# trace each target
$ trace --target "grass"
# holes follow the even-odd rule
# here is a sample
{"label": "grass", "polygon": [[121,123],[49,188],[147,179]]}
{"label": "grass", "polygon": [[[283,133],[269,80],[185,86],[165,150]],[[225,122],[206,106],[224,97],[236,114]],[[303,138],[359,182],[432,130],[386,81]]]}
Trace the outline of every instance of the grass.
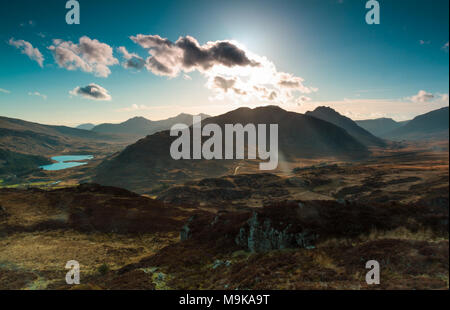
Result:
{"label": "grass", "polygon": [[[54,183],[56,182],[54,181],[48,181],[34,182],[30,182],[13,184],[5,185],[1,185],[1,184],[5,183],[1,179],[0,184],[0,188],[21,188],[32,187],[43,188],[47,188]],[[56,188],[54,187],[52,186],[52,188]]]}

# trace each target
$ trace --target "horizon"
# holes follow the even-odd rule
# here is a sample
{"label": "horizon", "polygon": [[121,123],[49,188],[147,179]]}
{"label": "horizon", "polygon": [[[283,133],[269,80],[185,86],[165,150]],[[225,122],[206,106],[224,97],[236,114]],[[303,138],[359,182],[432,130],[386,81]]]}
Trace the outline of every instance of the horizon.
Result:
{"label": "horizon", "polygon": [[[80,1],[80,25],[66,25],[64,1],[30,2],[18,0],[0,13],[0,69],[0,105],[4,116],[45,124],[73,126],[86,123],[120,123],[138,115],[153,120],[167,119],[180,113],[218,115],[243,107],[276,105],[288,111],[304,113],[320,106],[329,106],[341,114],[355,120],[386,118],[402,121],[449,105],[449,88],[448,1],[409,1],[407,7],[396,1],[381,3],[381,24],[366,25],[364,1],[341,0],[313,1],[281,1],[276,4],[266,1],[240,3],[240,11],[233,10],[237,2],[216,3],[200,0],[193,3],[147,3],[135,0],[126,3],[138,9],[131,14],[125,14],[120,1]],[[102,23],[97,22],[98,11],[103,13]],[[251,17],[244,13],[249,10],[255,12]]]}
{"label": "horizon", "polygon": [[[57,123],[43,123],[36,121],[11,117],[0,115],[0,117],[4,117],[8,118],[17,119],[33,123],[37,123],[42,125],[59,126],[63,126],[76,128],[77,126],[91,124],[95,126],[106,124],[118,124],[123,123],[129,120],[137,118],[142,118],[146,119],[150,121],[160,121],[165,120],[179,116],[183,114],[193,117],[202,114],[206,115],[209,117],[215,117],[235,110],[235,109],[227,111],[221,114],[216,115],[212,115],[204,113],[192,114],[181,112],[175,115],[170,116],[166,118],[158,119],[153,119],[140,115],[136,115],[128,118],[121,121],[100,123],[96,122],[88,122],[80,123],[78,122],[66,124],[55,122]],[[434,111],[444,108],[448,108],[448,105],[440,108],[429,111],[415,116],[410,119],[404,120],[396,120],[392,118],[388,118],[384,117],[369,119],[355,119],[349,118],[354,121],[358,121],[378,119],[392,119],[397,122],[409,121],[413,119],[418,116]],[[304,113],[301,113],[296,111],[292,111],[286,110],[281,107],[277,105],[267,105],[263,106],[249,107],[251,109],[273,106],[281,108],[286,111],[293,112],[301,114],[305,114],[307,112],[311,112],[314,110],[309,110]],[[317,106],[319,107],[323,107],[332,108],[327,106]]]}

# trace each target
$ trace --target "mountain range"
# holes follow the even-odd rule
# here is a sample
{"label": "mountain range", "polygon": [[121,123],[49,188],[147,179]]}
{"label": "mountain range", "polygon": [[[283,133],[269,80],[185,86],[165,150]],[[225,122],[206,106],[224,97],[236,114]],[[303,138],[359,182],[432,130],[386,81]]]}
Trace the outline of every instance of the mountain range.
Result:
{"label": "mountain range", "polygon": [[406,124],[409,121],[402,121],[398,122],[390,118],[378,118],[376,119],[360,120],[356,120],[355,123],[369,132],[378,137],[381,137],[390,132]]}
{"label": "mountain range", "polygon": [[[366,146],[349,134],[346,130],[326,121],[307,115],[286,111],[276,106],[267,106],[253,109],[247,108],[240,108],[222,115],[205,119],[201,125],[214,123],[224,128],[225,124],[234,124],[239,123],[243,125],[250,124],[278,124],[278,142],[280,159],[294,159],[298,157],[307,157],[314,158],[326,156],[336,158],[356,159],[365,158],[370,154]],[[148,136],[129,146],[119,153],[105,160],[98,168],[95,182],[102,184],[117,186],[139,191],[165,179],[174,177],[178,180],[200,177],[216,176],[225,173],[232,173],[237,163],[231,160],[173,160],[170,155],[170,145],[177,138],[170,136],[170,131],[164,131]]]}
{"label": "mountain range", "polygon": [[[189,126],[192,125],[193,115],[189,114],[182,113],[177,116],[162,120],[157,121],[153,121],[142,117],[135,117],[127,120],[127,121],[117,124],[104,123],[93,127],[91,131],[99,133],[111,134],[120,135],[126,135],[133,136],[141,138],[159,131],[166,130],[170,129],[173,125],[178,123],[185,124]],[[203,119],[210,117],[205,114],[198,114]]]}
{"label": "mountain range", "polygon": [[78,129],[89,130],[93,129],[96,125],[91,123],[85,123],[83,124],[81,124],[75,127]]}

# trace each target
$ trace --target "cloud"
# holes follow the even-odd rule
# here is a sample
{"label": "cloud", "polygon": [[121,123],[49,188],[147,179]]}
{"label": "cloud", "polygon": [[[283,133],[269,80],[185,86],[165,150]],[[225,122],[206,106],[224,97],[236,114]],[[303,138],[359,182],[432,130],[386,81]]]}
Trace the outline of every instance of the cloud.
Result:
{"label": "cloud", "polygon": [[449,42],[446,42],[442,47],[443,50],[448,51],[449,49]]}
{"label": "cloud", "polygon": [[448,106],[449,102],[449,94],[437,94],[437,99],[438,97],[437,101],[441,103],[447,104]]}
{"label": "cloud", "polygon": [[297,102],[296,100],[298,106],[302,105],[303,103],[308,102],[312,100],[310,97],[304,96],[300,96],[297,100]]}
{"label": "cloud", "polygon": [[29,92],[28,95],[31,96],[36,96],[40,97],[45,100],[47,99],[47,95],[42,94],[38,92]]}
{"label": "cloud", "polygon": [[122,46],[116,49],[121,53],[122,53],[124,59],[127,60],[122,65],[126,68],[134,68],[138,70],[140,70],[145,67],[146,62],[143,58],[134,53],[129,53],[125,47]]}
{"label": "cloud", "polygon": [[219,76],[215,76],[213,82],[215,87],[222,89],[224,92],[228,92],[228,90],[233,88],[233,87],[236,83],[236,79],[230,78],[232,79],[227,79]]}
{"label": "cloud", "polygon": [[422,45],[428,45],[432,42],[430,41],[429,41],[419,40],[419,44]]}
{"label": "cloud", "polygon": [[0,92],[3,93],[9,94],[12,93],[8,90],[1,88],[0,87]]}
{"label": "cloud", "polygon": [[200,45],[196,39],[190,36],[181,37],[174,43],[167,39],[162,38],[158,35],[149,35],[137,34],[139,35],[129,37],[132,41],[149,50],[150,57],[147,58],[146,63],[147,69],[157,75],[176,76],[182,71],[188,72],[196,70],[203,72],[217,65],[221,65],[226,67],[243,66],[258,66],[259,64],[249,58],[245,51],[230,41],[223,41],[209,42],[204,45]]}
{"label": "cloud", "polygon": [[131,40],[147,50],[149,55],[143,64],[144,58],[135,54],[128,53],[125,48],[120,50],[126,60],[139,59],[139,66],[143,66],[149,71],[156,75],[171,77],[175,77],[181,74],[185,77],[187,73],[197,71],[207,78],[206,87],[214,91],[216,96],[210,97],[214,100],[221,100],[228,99],[234,102],[243,101],[247,102],[256,100],[274,103],[285,103],[294,99],[294,93],[309,93],[317,91],[317,88],[304,86],[304,79],[285,72],[278,72],[274,64],[265,57],[250,52],[241,44],[233,40],[211,41],[202,45],[194,38],[190,36],[180,37],[177,41],[173,42],[158,35],[150,35],[138,34],[130,37]]}
{"label": "cloud", "polygon": [[20,50],[22,54],[26,55],[31,59],[35,61],[39,64],[40,67],[43,67],[44,58],[38,48],[34,48],[31,43],[28,42],[23,40],[14,40],[14,38],[10,38],[9,42],[8,40],[9,45],[13,46]]}
{"label": "cloud", "polygon": [[108,44],[102,43],[95,39],[91,40],[88,36],[84,36],[79,39],[78,45],[70,41],[65,41],[57,39],[53,39],[53,45],[48,47],[53,53],[56,63],[61,67],[71,70],[79,69],[85,72],[92,73],[99,77],[107,77],[111,72],[109,67],[118,64],[119,62],[113,55],[113,49]]}
{"label": "cloud", "polygon": [[433,101],[435,97],[432,93],[429,93],[423,90],[421,90],[415,95],[410,97],[409,99],[414,102],[419,103],[423,103]]}
{"label": "cloud", "polygon": [[85,98],[94,100],[103,101],[109,101],[112,99],[110,95],[106,89],[96,84],[92,83],[87,86],[83,87],[77,87],[69,92],[71,95],[75,96],[79,95]]}
{"label": "cloud", "polygon": [[132,104],[130,107],[121,108],[114,111],[119,112],[129,112],[133,111],[148,110],[152,108],[145,105]]}

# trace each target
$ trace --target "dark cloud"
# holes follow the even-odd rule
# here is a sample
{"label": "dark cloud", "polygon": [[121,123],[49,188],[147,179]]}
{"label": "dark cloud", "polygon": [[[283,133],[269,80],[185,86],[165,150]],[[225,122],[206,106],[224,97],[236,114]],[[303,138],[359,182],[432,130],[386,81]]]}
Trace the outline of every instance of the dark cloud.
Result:
{"label": "dark cloud", "polygon": [[175,45],[183,51],[183,56],[182,58],[184,67],[188,69],[195,67],[200,67],[205,70],[210,68],[215,65],[224,65],[228,67],[239,66],[257,66],[258,63],[249,59],[244,51],[228,41],[220,41],[201,47],[195,39],[189,36],[180,38],[176,41]]}
{"label": "dark cloud", "polygon": [[96,84],[92,83],[84,87],[77,87],[68,93],[75,96],[79,95],[85,98],[95,100],[107,101],[111,100],[111,96],[109,94],[107,90]]}
{"label": "dark cloud", "polygon": [[216,76],[214,79],[214,85],[219,88],[225,91],[226,92],[230,89],[235,85],[236,81],[235,79],[227,79],[220,76]]}

